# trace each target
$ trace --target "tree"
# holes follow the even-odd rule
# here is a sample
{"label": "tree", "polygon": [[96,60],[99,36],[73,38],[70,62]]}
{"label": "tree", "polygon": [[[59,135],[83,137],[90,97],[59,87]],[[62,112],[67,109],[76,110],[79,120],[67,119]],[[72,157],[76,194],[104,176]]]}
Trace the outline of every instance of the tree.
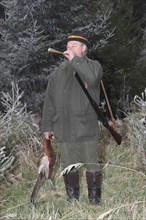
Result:
{"label": "tree", "polygon": [[138,93],[143,90],[146,84],[146,77],[144,73],[145,69],[143,63],[139,61],[140,55],[143,50],[144,46],[144,41],[141,37],[141,27],[139,22],[133,16],[133,2],[124,0],[120,1],[114,1],[113,12],[110,18],[109,23],[111,29],[115,26],[114,37],[110,38],[107,45],[96,53],[93,55],[99,59],[100,59],[104,66],[105,73],[104,75],[105,87],[106,85],[108,95],[110,99],[111,104],[115,113],[117,108],[120,108],[121,110],[127,112],[128,108],[127,104],[132,100],[135,93]]}
{"label": "tree", "polygon": [[[136,1],[116,0],[94,1],[96,0],[74,0],[61,0],[59,5],[57,0],[52,1],[40,0],[32,0],[28,1],[24,0],[1,0],[1,4],[5,11],[5,18],[0,20],[0,32],[1,36],[0,43],[1,48],[0,53],[1,64],[0,65],[0,89],[5,92],[10,90],[12,80],[18,83],[21,90],[25,92],[24,99],[29,109],[41,113],[44,94],[47,83],[47,77],[54,68],[56,64],[51,62],[51,58],[47,51],[48,47],[53,47],[64,51],[66,45],[64,40],[68,34],[77,29],[82,30],[86,32],[92,44],[92,48],[90,52],[89,56],[100,61],[104,68],[104,79],[106,88],[109,96],[112,101],[112,105],[116,108],[116,104],[120,98],[130,94],[132,97],[135,90],[135,81],[139,76],[138,80],[142,81],[141,90],[144,86],[145,78],[144,74],[145,68],[141,63],[142,58],[141,54],[144,54],[144,47],[143,32],[140,20],[141,18],[144,25],[144,14],[137,20]],[[63,57],[56,56],[57,63],[61,61]],[[142,6],[141,0],[137,0],[138,7]],[[123,87],[125,95],[123,96]]]}
{"label": "tree", "polygon": [[[24,0],[2,0],[1,3],[5,10],[5,19],[1,21],[1,26],[0,30],[1,36],[1,52],[0,50],[1,67],[0,74],[1,78],[0,89],[3,91],[10,91],[11,81],[12,80],[19,83],[19,87],[25,92],[24,101],[26,101],[28,108],[33,109],[33,111],[41,111],[42,109],[41,105],[47,82],[47,77],[55,66],[50,62],[48,62],[50,58],[46,51],[49,46],[65,49],[65,44],[64,40],[67,34],[78,28],[78,29],[83,30],[88,33],[89,38],[92,40],[95,51],[98,46],[102,47],[106,45],[109,38],[113,36],[113,30],[110,31],[107,26],[107,21],[110,16],[109,10],[112,8],[106,6],[100,1],[96,2],[95,0],[89,1],[90,0],[82,1],[70,1],[61,0],[59,5],[57,0],[52,1],[40,0],[37,1],[33,0],[28,1]],[[92,38],[94,34],[94,40]]]}
{"label": "tree", "polygon": [[[28,5],[25,1],[19,1],[15,0],[11,1],[7,0],[1,1],[1,3],[5,9],[5,20],[1,21],[1,48],[0,57],[2,61],[1,68],[1,85],[0,87],[2,91],[9,91],[11,84],[11,80],[17,81],[20,85],[21,89],[25,91],[25,100],[27,100],[29,106],[30,102],[29,99],[30,95],[35,89],[36,93],[38,89],[41,90],[41,83],[43,76],[43,68],[45,69],[47,62],[46,58],[47,54],[46,49],[48,41],[42,29],[39,25],[35,16],[34,11],[37,13],[38,10],[42,10],[41,4],[34,4],[34,1],[29,1]],[[35,86],[39,83],[39,87]],[[39,82],[38,81],[39,77]]]}

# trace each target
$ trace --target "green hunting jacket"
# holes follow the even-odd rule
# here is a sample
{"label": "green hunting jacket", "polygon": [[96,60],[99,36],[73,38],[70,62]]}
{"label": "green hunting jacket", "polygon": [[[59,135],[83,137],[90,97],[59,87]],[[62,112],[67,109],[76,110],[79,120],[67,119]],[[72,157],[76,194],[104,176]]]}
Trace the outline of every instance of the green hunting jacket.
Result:
{"label": "green hunting jacket", "polygon": [[55,137],[58,141],[65,142],[78,142],[92,140],[97,139],[99,134],[98,122],[98,118],[91,105],[89,101],[74,75],[75,71],[77,72],[82,80],[85,84],[90,94],[95,101],[99,104],[100,90],[100,81],[102,77],[103,73],[102,67],[98,61],[90,60],[86,55],[82,58],[78,57],[74,57],[71,62],[66,61],[62,64],[50,75],[46,92],[43,110],[42,123],[42,132],[53,131]]}

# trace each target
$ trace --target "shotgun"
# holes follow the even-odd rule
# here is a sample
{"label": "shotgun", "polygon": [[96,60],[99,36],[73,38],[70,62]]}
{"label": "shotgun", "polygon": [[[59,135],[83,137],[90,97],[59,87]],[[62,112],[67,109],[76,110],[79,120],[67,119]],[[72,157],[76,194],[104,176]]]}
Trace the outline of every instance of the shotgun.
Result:
{"label": "shotgun", "polygon": [[116,132],[109,124],[106,117],[105,117],[103,113],[95,101],[90,95],[88,91],[85,87],[84,84],[81,79],[77,72],[74,72],[74,76],[75,76],[78,82],[82,88],[91,104],[96,113],[98,117],[99,121],[101,121],[101,122],[105,128],[107,128],[114,139],[118,145],[120,145],[122,141],[122,139],[121,135]]}
{"label": "shotgun", "polygon": [[[103,125],[103,126],[107,128],[119,146],[121,144],[122,140],[122,139],[121,135],[116,132],[109,124],[106,117],[105,117],[97,104],[92,98],[85,87],[80,77],[77,72],[74,72],[74,74],[77,80],[84,91],[91,104],[97,115],[99,119]],[[63,55],[63,52],[61,52],[57,50],[55,50],[51,48],[49,48],[48,51],[49,52],[61,54]]]}

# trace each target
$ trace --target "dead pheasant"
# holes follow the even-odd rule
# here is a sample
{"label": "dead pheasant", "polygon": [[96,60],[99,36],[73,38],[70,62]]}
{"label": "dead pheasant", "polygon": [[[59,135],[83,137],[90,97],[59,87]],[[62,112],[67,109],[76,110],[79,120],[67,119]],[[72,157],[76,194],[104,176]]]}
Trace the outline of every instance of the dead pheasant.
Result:
{"label": "dead pheasant", "polygon": [[43,142],[44,150],[44,155],[40,158],[38,166],[38,176],[34,187],[31,196],[31,201],[34,205],[34,201],[40,188],[46,180],[48,180],[52,183],[51,179],[53,178],[53,173],[56,162],[56,154],[53,149],[51,141],[51,139],[44,139],[44,144]]}

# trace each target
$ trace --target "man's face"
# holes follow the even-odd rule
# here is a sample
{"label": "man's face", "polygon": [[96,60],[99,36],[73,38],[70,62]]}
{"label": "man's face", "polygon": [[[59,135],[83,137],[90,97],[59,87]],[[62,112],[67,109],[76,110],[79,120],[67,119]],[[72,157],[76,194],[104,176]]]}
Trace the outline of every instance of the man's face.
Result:
{"label": "man's face", "polygon": [[85,53],[86,49],[86,45],[80,42],[76,41],[69,41],[67,44],[67,50],[72,50],[70,51],[74,52],[75,55],[79,57],[83,57]]}

